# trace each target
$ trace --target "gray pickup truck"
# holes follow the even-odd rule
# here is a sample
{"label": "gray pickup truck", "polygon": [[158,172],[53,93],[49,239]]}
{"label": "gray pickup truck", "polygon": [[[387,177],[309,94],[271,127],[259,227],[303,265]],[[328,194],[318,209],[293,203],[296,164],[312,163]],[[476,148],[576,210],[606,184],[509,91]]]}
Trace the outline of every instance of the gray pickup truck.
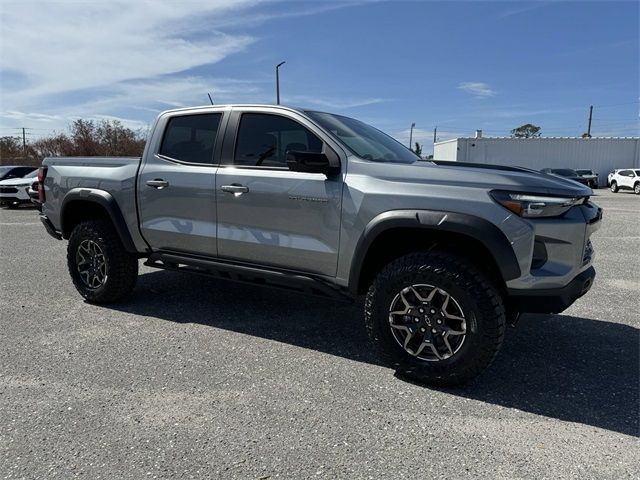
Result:
{"label": "gray pickup truck", "polygon": [[164,112],[156,119],[142,158],[46,158],[39,173],[40,217],[47,231],[57,239],[68,239],[68,270],[77,289],[87,301],[97,303],[122,301],[135,287],[140,257],[151,267],[212,275],[221,279],[248,282],[326,296],[328,301],[353,299],[365,294],[364,320],[373,346],[383,361],[424,382],[439,385],[460,384],[478,375],[492,362],[503,340],[505,324],[514,323],[521,312],[560,313],[590,289],[595,275],[590,236],[599,226],[603,211],[589,200],[591,189],[574,182],[520,168],[422,161],[413,152],[377,129],[345,116],[265,104],[189,108]]}

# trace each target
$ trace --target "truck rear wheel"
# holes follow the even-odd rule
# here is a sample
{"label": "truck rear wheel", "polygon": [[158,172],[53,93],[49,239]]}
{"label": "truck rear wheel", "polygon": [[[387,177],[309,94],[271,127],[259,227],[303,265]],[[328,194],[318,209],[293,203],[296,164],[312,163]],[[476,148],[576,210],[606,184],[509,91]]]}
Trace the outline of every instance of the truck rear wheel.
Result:
{"label": "truck rear wheel", "polygon": [[456,256],[440,252],[409,254],[392,262],[381,271],[368,291],[365,304],[365,321],[370,340],[385,363],[397,368],[398,374],[409,379],[439,386],[451,386],[465,383],[478,375],[490,365],[499,350],[504,336],[505,312],[501,296],[488,278],[476,268]]}
{"label": "truck rear wheel", "polygon": [[136,256],[126,251],[112,225],[107,221],[89,221],[78,224],[73,230],[69,239],[67,254],[68,269],[74,284],[79,293],[89,302],[97,304],[115,302],[121,300],[131,293],[136,283],[138,272],[138,261]]}

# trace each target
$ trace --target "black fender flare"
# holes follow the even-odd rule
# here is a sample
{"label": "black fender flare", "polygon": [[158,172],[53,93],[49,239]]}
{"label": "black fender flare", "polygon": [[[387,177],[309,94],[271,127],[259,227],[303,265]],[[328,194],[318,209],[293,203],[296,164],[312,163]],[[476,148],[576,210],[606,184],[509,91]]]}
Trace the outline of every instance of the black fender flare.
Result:
{"label": "black fender flare", "polygon": [[349,291],[358,292],[360,275],[366,255],[370,247],[378,236],[385,231],[396,228],[415,228],[443,232],[448,232],[466,235],[480,241],[487,249],[493,257],[502,278],[506,282],[521,276],[521,270],[516,256],[510,242],[501,230],[495,225],[487,220],[476,216],[454,212],[426,210],[395,210],[380,214],[370,221],[357,243],[350,270],[349,283]]}
{"label": "black fender flare", "polygon": [[131,253],[138,253],[128,229],[123,215],[119,206],[111,194],[103,190],[91,188],[74,188],[67,193],[62,202],[60,211],[61,229],[64,237],[67,238],[70,234],[65,226],[65,210],[71,202],[78,201],[94,203],[98,204],[106,210],[123,245],[126,250]]}

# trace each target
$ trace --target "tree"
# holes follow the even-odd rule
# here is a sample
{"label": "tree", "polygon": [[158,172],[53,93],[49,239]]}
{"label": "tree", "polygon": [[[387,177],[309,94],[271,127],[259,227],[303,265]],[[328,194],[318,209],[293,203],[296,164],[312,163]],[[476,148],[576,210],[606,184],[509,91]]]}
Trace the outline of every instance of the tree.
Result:
{"label": "tree", "polygon": [[529,123],[520,126],[512,130],[511,131],[511,136],[517,138],[536,138],[541,136],[541,127]]}
{"label": "tree", "polygon": [[124,126],[118,120],[104,120],[97,122],[90,120],[77,119],[69,125],[69,133],[58,133],[29,142],[26,147],[26,159],[21,138],[10,136],[0,137],[0,164],[15,164],[39,166],[45,157],[68,156],[141,156],[145,146],[145,132],[133,130]]}
{"label": "tree", "polygon": [[0,163],[5,164],[12,163],[12,159],[20,157],[23,157],[24,154],[21,140],[17,137],[11,136],[0,137]]}
{"label": "tree", "polygon": [[414,154],[415,152],[418,156],[422,157],[422,146],[417,142],[415,142]]}

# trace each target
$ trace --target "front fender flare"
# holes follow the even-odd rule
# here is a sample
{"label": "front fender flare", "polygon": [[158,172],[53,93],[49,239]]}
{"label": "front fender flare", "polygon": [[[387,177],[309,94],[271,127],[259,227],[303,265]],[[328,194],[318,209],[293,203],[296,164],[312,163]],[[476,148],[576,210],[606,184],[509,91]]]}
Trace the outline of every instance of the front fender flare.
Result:
{"label": "front fender flare", "polygon": [[506,282],[521,276],[521,270],[516,256],[510,242],[504,234],[497,226],[485,219],[471,215],[453,212],[426,210],[395,210],[380,214],[370,221],[365,228],[363,233],[358,241],[350,269],[349,288],[350,292],[357,292],[360,275],[366,255],[370,247],[378,236],[385,231],[395,228],[416,228],[442,232],[448,232],[466,235],[480,241],[492,255],[502,278]]}

